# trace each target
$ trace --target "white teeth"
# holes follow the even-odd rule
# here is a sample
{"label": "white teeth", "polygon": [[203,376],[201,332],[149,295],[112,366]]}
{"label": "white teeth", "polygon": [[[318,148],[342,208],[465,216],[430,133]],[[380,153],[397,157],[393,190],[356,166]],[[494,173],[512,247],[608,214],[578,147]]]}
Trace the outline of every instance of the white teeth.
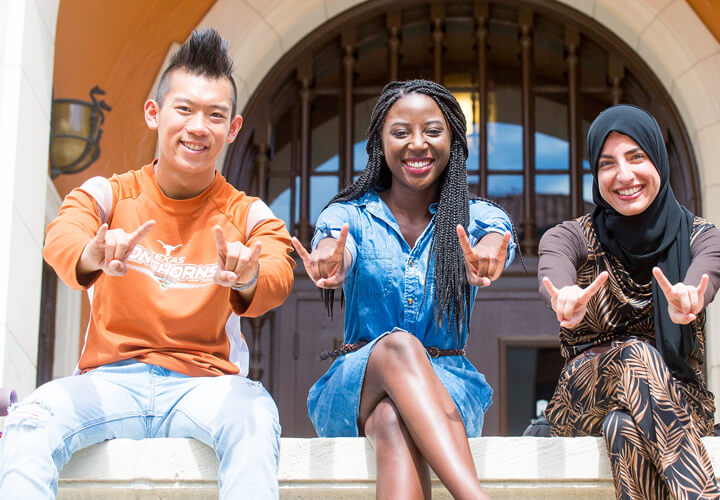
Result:
{"label": "white teeth", "polygon": [[621,195],[626,196],[628,196],[633,195],[641,190],[641,187],[634,187],[636,188],[622,189],[616,191]]}
{"label": "white teeth", "polygon": [[410,167],[415,168],[419,168],[427,166],[432,162],[427,160],[423,160],[421,161],[406,161],[406,164]]}
{"label": "white teeth", "polygon": [[196,144],[188,143],[183,143],[187,148],[196,151],[204,150],[205,146]]}

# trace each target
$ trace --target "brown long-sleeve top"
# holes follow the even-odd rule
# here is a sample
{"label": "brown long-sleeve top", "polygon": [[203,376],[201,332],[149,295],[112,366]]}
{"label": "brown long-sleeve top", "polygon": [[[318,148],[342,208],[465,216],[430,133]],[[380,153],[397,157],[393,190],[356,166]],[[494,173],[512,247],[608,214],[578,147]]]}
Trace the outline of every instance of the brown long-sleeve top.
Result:
{"label": "brown long-sleeve top", "polygon": [[[564,222],[547,231],[539,242],[538,278],[540,282],[539,293],[548,306],[552,299],[542,283],[542,279],[547,276],[556,288],[575,285],[585,288],[603,271],[608,271],[609,279],[597,294],[593,296],[588,304],[587,313],[581,322],[572,329],[561,328],[560,335],[562,355],[567,359],[592,346],[597,345],[618,337],[636,336],[654,342],[654,327],[651,283],[636,283],[617,258],[605,252],[598,239],[591,217],[587,214],[577,219]],[[691,238],[691,263],[683,280],[686,284],[699,284],[702,274],[708,274],[710,280],[705,296],[705,305],[712,301],[720,284],[720,230],[703,219],[695,217]],[[696,340],[690,355],[700,363],[704,361],[704,330],[705,316],[704,311],[693,324]]]}
{"label": "brown long-sleeve top", "polygon": [[[168,199],[156,184],[152,164],[108,179],[94,178],[71,192],[63,202],[59,216],[48,226],[44,254],[45,258],[65,283],[74,288],[85,288],[86,284],[77,282],[76,267],[84,248],[104,221],[111,229],[120,228],[130,233],[148,220],[155,219],[156,225],[137,245],[127,260],[128,272],[119,278],[98,272],[93,278],[94,289],[90,321],[79,368],[84,371],[118,361],[132,358],[192,376],[232,374],[238,372],[238,366],[231,361],[231,339],[226,329],[226,322],[232,311],[243,316],[257,316],[282,303],[291,291],[293,280],[290,238],[284,224],[265,207],[267,217],[261,219],[248,232],[247,221],[251,205],[258,200],[237,190],[218,174],[208,188],[194,198],[183,200]],[[239,293],[215,284],[213,279],[217,266],[217,253],[212,227],[220,225],[228,241],[240,241],[249,246],[262,241],[257,286],[251,304],[244,303]]]}

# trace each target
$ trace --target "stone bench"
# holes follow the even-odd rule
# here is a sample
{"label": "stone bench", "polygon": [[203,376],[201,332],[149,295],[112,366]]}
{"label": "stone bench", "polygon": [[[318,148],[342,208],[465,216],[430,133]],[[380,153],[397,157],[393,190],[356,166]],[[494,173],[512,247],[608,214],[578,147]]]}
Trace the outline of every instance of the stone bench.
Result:
{"label": "stone bench", "polygon": [[[152,439],[143,441],[121,440],[107,441],[76,453],[61,474],[58,499],[106,500],[117,499],[217,499],[217,459],[212,449],[196,441],[188,439]],[[484,437],[469,440],[480,481],[493,498],[553,499],[559,498],[614,499],[611,474],[601,438]],[[374,499],[375,462],[373,449],[364,438],[306,439],[282,438],[279,470],[280,497],[285,500]],[[716,470],[720,470],[720,438],[703,438]],[[444,499],[452,498],[435,477],[433,483],[433,498]]]}

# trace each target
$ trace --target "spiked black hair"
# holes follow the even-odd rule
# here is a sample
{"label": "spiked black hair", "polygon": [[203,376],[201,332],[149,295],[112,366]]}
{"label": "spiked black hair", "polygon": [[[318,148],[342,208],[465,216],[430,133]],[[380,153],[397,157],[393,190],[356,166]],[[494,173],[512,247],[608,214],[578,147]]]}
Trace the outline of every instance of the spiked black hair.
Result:
{"label": "spiked black hair", "polygon": [[[467,325],[471,306],[470,286],[467,280],[464,257],[457,238],[456,227],[459,223],[467,230],[469,222],[469,196],[467,180],[466,161],[468,154],[465,117],[459,104],[450,91],[435,82],[424,80],[411,80],[399,82],[392,82],[385,86],[373,110],[367,134],[367,146],[368,160],[366,168],[355,182],[336,195],[328,204],[356,199],[372,188],[385,189],[391,187],[392,177],[386,162],[382,144],[382,130],[388,112],[395,102],[407,94],[416,93],[427,95],[436,102],[450,127],[451,135],[451,145],[448,163],[440,179],[441,186],[435,218],[435,224],[430,257],[434,259],[434,304],[435,322],[439,326],[447,319],[451,328],[458,336]],[[334,290],[322,289],[324,304],[331,314],[334,298]]]}
{"label": "spiked black hair", "polygon": [[206,76],[212,78],[226,78],[230,81],[233,90],[232,99],[232,112],[231,117],[235,116],[237,103],[237,87],[231,72],[233,63],[227,52],[227,41],[223,40],[217,31],[211,28],[205,28],[193,31],[189,39],[171,56],[169,64],[162,74],[158,86],[155,100],[161,105],[164,98],[170,87],[170,77],[175,70],[183,69],[193,74]]}

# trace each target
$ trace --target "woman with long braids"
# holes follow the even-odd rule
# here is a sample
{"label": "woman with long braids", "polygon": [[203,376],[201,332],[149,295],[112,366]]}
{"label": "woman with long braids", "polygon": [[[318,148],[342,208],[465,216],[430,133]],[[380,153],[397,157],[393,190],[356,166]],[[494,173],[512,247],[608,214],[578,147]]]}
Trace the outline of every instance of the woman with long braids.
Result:
{"label": "woman with long braids", "polygon": [[711,463],[700,437],[713,434],[714,400],[704,381],[705,308],[720,285],[720,230],[679,204],[669,184],[670,163],[660,128],[650,113],[631,105],[617,105],[606,110],[593,121],[588,134],[588,150],[593,176],[593,212],[547,230],[540,243],[539,264],[540,292],[555,311],[560,324],[561,351],[567,361],[546,412],[554,436],[603,435],[609,455],[617,499],[718,499],[720,494]]}
{"label": "woman with long braids", "polygon": [[430,498],[430,466],[455,499],[487,499],[480,486],[466,437],[480,436],[485,411],[491,403],[492,388],[463,355],[471,311],[477,289],[491,284],[513,258],[515,246],[507,213],[490,203],[469,197],[465,162],[467,157],[466,122],[460,107],[448,89],[427,80],[388,83],[372,112],[367,141],[368,165],[357,181],[333,198],[318,219],[310,255],[297,240],[293,242],[311,279],[320,287],[331,313],[334,290],[342,286],[345,299],[345,342],[339,350],[323,354],[336,359],[326,374],[311,388],[308,400],[309,415],[320,437],[366,435],[375,448],[377,464],[377,499],[401,499]]}

